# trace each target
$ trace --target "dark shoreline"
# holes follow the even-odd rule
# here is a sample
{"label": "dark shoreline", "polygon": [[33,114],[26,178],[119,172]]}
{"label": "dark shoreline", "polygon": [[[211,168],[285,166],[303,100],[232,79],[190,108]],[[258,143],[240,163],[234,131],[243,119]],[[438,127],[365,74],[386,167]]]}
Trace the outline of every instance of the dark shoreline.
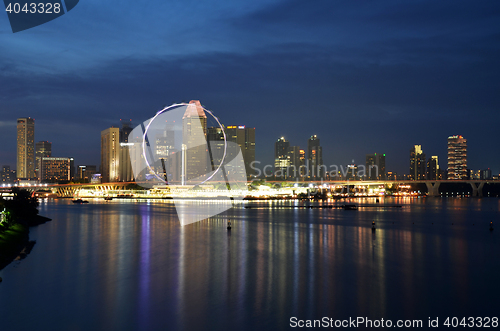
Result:
{"label": "dark shoreline", "polygon": [[37,241],[29,241],[29,228],[35,226],[45,223],[51,219],[38,215],[36,216],[27,220],[23,219],[4,230],[0,235],[0,271],[2,270],[14,261],[18,261],[26,258],[33,248]]}

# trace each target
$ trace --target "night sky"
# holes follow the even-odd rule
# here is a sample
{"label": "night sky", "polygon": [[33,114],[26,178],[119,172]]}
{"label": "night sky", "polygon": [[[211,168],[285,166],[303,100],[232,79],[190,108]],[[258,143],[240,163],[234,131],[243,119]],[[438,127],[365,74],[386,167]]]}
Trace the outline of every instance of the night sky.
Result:
{"label": "night sky", "polygon": [[12,33],[6,13],[0,15],[0,164],[16,165],[16,118],[29,116],[35,118],[35,141],[47,140],[52,142],[52,156],[74,156],[76,164],[100,164],[100,132],[123,119],[131,119],[135,125],[151,117],[164,105],[198,99],[227,125],[244,125],[256,128],[256,157],[264,163],[272,162],[276,138],[283,136],[293,144],[306,148],[309,135],[317,134],[323,147],[323,159],[326,164],[364,163],[366,153],[386,153],[387,170],[408,173],[409,151],[413,144],[421,144],[426,156],[439,155],[441,168],[446,168],[446,138],[459,133],[468,139],[469,169],[492,168],[494,175],[500,172],[498,141],[500,110],[500,1],[444,1],[339,1],[325,0],[303,1],[220,0],[212,1],[187,0],[169,1],[82,0],[71,12],[51,22],[16,34]]}

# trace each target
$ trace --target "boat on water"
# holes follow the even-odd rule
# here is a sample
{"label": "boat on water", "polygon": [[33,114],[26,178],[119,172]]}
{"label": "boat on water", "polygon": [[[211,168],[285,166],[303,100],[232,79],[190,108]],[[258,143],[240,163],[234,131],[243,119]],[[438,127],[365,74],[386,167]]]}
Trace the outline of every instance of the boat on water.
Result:
{"label": "boat on water", "polygon": [[89,201],[83,200],[79,198],[79,199],[72,200],[73,204],[74,203],[80,204],[89,203]]}
{"label": "boat on water", "polygon": [[357,210],[358,208],[358,206],[354,204],[345,204],[344,206],[343,204],[343,209],[346,210]]}
{"label": "boat on water", "polygon": [[113,199],[112,197],[106,196],[108,197],[104,197],[104,200],[109,201]]}

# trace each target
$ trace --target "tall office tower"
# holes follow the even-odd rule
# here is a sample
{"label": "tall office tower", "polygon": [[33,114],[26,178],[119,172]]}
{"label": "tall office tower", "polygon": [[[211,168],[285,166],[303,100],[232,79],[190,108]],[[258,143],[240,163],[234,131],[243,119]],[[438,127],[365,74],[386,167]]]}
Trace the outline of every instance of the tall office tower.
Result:
{"label": "tall office tower", "polygon": [[[225,147],[224,140],[224,134],[222,128],[218,127],[211,127],[207,129],[207,142],[209,146],[209,154],[208,167],[209,171],[213,171],[217,169],[221,165],[222,159],[224,156]],[[227,131],[226,134],[227,137]]]}
{"label": "tall office tower", "polygon": [[93,175],[97,173],[97,167],[94,165],[80,165],[77,167],[77,171],[76,178],[86,183],[89,183]]}
{"label": "tall office tower", "polygon": [[34,119],[29,117],[27,118],[19,118],[17,121],[17,179],[35,179],[35,155],[34,134],[35,126]]}
{"label": "tall office tower", "polygon": [[101,132],[101,164],[100,169],[103,183],[112,182],[118,181],[119,177],[119,161],[120,155],[119,132],[118,128],[111,127]]}
{"label": "tall office tower", "polygon": [[275,177],[284,179],[287,178],[287,172],[289,165],[288,153],[290,144],[284,137],[280,137],[275,143]]}
{"label": "tall office tower", "polygon": [[320,145],[320,140],[315,134],[309,138],[308,143],[308,177],[311,179],[319,179],[324,177],[322,153],[322,148]]}
{"label": "tall office tower", "polygon": [[36,143],[35,148],[35,170],[36,176],[40,181],[41,179],[41,159],[44,157],[51,157],[51,143],[47,141],[41,141]]}
{"label": "tall office tower", "polygon": [[69,181],[71,177],[71,169],[70,171],[71,163],[71,158],[47,157],[43,157],[41,160],[41,181],[48,182],[54,182]]}
{"label": "tall office tower", "polygon": [[75,164],[74,159],[73,157],[69,157],[70,161],[70,180],[74,180],[75,178]]}
{"label": "tall office tower", "polygon": [[448,137],[448,175],[447,179],[467,179],[467,140],[461,136],[456,135]]}
{"label": "tall office tower", "polygon": [[306,156],[305,150],[301,149],[299,151],[300,164],[302,165],[300,172],[300,176],[303,180],[307,175]]}
{"label": "tall office tower", "polygon": [[289,165],[288,174],[288,178],[295,178],[299,179],[302,178],[305,172],[305,161],[304,152],[298,145],[289,147],[288,155]]}
{"label": "tall office tower", "polygon": [[176,163],[181,160],[175,157],[175,153],[179,151],[175,147],[176,142],[175,138],[174,121],[168,122],[165,125],[164,130],[157,135],[155,139],[155,146],[154,153],[157,159],[161,161],[155,167],[156,173],[164,173],[167,177],[166,181],[169,183],[176,183],[180,181],[180,178],[175,170],[179,168]]}
{"label": "tall office tower", "polygon": [[430,156],[432,157],[428,159],[427,164],[427,174],[426,178],[429,180],[435,180],[439,179],[439,171],[438,156]]}
{"label": "tall office tower", "polygon": [[183,134],[182,149],[183,156],[182,162],[184,165],[182,172],[183,184],[190,180],[198,181],[196,178],[200,177],[206,174],[208,169],[207,144],[206,131],[207,133],[207,117],[199,101],[197,100],[191,100],[186,109],[183,118],[183,125],[182,136]]}
{"label": "tall office tower", "polygon": [[372,154],[366,154],[366,167],[365,172],[368,179],[373,180],[382,180],[386,179],[385,162],[385,154],[376,153]]}
{"label": "tall office tower", "polygon": [[121,122],[121,128],[119,132],[119,149],[118,168],[118,172],[117,181],[133,181],[133,174],[131,162],[129,148],[134,145],[128,142],[128,137],[133,129],[131,120],[127,121],[120,120]]}
{"label": "tall office tower", "polygon": [[[250,165],[255,161],[255,128],[247,128],[244,126],[229,126],[225,129],[226,133],[226,138],[228,142],[232,142],[238,144],[241,150],[244,161],[246,172],[249,178],[254,175],[254,171]],[[234,154],[234,152],[230,151],[230,154]]]}
{"label": "tall office tower", "polygon": [[124,120],[120,119],[121,124],[120,135],[120,143],[127,143],[129,134],[133,131],[132,122],[132,120]]}
{"label": "tall office tower", "polygon": [[409,180],[424,180],[426,175],[426,157],[422,150],[421,145],[414,145],[410,151],[410,169]]}

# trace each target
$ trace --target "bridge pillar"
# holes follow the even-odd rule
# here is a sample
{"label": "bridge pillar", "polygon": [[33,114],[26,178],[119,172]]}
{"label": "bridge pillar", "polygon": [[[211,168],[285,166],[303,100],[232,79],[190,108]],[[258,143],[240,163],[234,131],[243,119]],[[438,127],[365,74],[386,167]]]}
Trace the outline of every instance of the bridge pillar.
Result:
{"label": "bridge pillar", "polygon": [[426,182],[426,184],[428,191],[428,196],[439,196],[439,190],[440,182]]}
{"label": "bridge pillar", "polygon": [[471,185],[473,191],[472,194],[473,197],[481,197],[483,196],[483,192],[482,192],[485,182],[470,182],[470,186]]}

